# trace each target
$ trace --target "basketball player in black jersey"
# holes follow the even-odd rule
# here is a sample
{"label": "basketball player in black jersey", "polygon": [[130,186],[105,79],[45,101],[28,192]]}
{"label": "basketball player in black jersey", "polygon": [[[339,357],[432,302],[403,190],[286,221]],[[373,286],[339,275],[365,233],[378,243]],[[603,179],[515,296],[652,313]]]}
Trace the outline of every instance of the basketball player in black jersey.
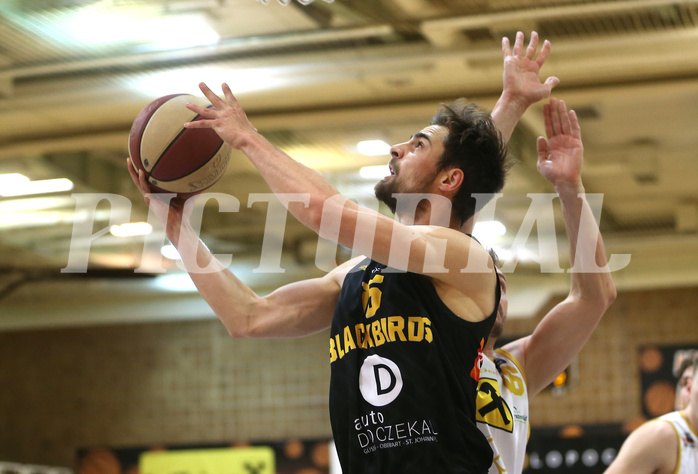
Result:
{"label": "basketball player in black jersey", "polygon": [[[297,219],[322,236],[366,255],[346,262],[323,277],[289,284],[264,297],[259,297],[213,257],[194,232],[181,202],[145,198],[160,218],[199,290],[233,337],[295,337],[314,333],[331,327],[329,346],[331,366],[330,408],[333,434],[344,473],[485,473],[492,463],[492,450],[474,422],[475,396],[483,345],[496,317],[500,291],[498,278],[487,251],[459,228],[485,203],[472,197],[471,193],[492,194],[502,189],[507,165],[504,143],[527,106],[548,96],[557,79],[551,77],[542,84],[537,75],[551,47],[547,41],[536,58],[538,39],[534,33],[527,48],[523,48],[523,35],[519,33],[513,53],[505,53],[504,91],[491,116],[471,104],[456,102],[439,110],[431,124],[414,134],[409,140],[391,148],[390,173],[376,187],[377,195],[396,211],[396,221],[343,198],[326,180],[273,146],[253,127],[227,85],[223,84],[224,101],[203,84],[200,88],[215,108],[208,109],[190,105],[203,119],[186,125],[191,128],[213,128],[229,145],[244,152],[276,195],[293,196],[302,202],[283,201]],[[149,192],[148,184],[129,162],[130,173],[144,195]],[[424,199],[409,200],[417,193]]]}

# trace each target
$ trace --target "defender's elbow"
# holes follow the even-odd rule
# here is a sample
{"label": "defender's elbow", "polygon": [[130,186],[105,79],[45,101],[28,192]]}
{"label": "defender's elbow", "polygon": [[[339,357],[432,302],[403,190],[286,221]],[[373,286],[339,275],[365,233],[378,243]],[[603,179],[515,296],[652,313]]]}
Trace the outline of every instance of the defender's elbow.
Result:
{"label": "defender's elbow", "polygon": [[607,310],[616,299],[617,297],[617,290],[615,286],[611,283],[605,292],[603,300],[605,304],[605,307]]}

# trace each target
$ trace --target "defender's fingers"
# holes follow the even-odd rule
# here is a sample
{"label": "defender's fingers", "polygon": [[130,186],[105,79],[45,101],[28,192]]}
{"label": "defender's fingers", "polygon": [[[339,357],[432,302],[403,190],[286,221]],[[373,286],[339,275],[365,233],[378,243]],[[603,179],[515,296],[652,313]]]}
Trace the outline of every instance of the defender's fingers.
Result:
{"label": "defender's fingers", "polygon": [[563,134],[563,130],[560,117],[559,101],[555,98],[551,98],[550,109],[551,124],[554,136],[561,135]]}
{"label": "defender's fingers", "polygon": [[524,35],[523,32],[519,31],[520,32],[517,32],[514,46],[513,50],[513,54],[516,56],[520,56],[522,52],[523,48]]}
{"label": "defender's fingers", "polygon": [[535,54],[538,44],[539,38],[537,32],[533,31],[532,31],[530,40],[526,52],[526,57],[530,59],[532,59]]}
{"label": "defender's fingers", "polygon": [[502,40],[502,54],[504,58],[511,56],[511,51],[509,38],[507,37],[503,37]]}
{"label": "defender's fingers", "polygon": [[561,99],[558,104],[558,110],[559,120],[561,128],[563,134],[567,135],[571,135],[571,130],[569,117],[567,111],[565,102]]}
{"label": "defender's fingers", "polygon": [[542,47],[540,52],[534,61],[539,65],[537,66],[542,67],[543,64],[547,58],[551,50],[551,43],[547,40],[545,40]]}
{"label": "defender's fingers", "polygon": [[575,111],[570,109],[569,115],[571,134],[572,137],[576,138],[581,140],[581,128]]}
{"label": "defender's fingers", "polygon": [[551,90],[560,83],[560,79],[555,76],[549,76],[544,83],[547,87]]}
{"label": "defender's fingers", "polygon": [[540,136],[537,139],[538,164],[540,165],[542,162],[548,159],[548,145],[547,141],[544,137]]}
{"label": "defender's fingers", "polygon": [[553,136],[554,132],[552,124],[551,109],[551,104],[547,103],[543,105],[544,121],[546,135],[549,139]]}

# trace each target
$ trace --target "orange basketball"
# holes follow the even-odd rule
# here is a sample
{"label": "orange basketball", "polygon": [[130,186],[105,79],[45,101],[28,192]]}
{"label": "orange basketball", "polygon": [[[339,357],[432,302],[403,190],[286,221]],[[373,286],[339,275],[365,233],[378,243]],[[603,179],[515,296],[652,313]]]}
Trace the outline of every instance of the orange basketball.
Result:
{"label": "orange basketball", "polygon": [[129,136],[129,152],[134,165],[145,172],[147,180],[158,191],[175,193],[184,197],[201,192],[216,183],[223,176],[232,150],[212,129],[186,129],[184,123],[198,120],[200,116],[185,107],[187,102],[210,107],[205,98],[184,94],[173,94],[161,97],[148,104],[138,115],[134,121]]}

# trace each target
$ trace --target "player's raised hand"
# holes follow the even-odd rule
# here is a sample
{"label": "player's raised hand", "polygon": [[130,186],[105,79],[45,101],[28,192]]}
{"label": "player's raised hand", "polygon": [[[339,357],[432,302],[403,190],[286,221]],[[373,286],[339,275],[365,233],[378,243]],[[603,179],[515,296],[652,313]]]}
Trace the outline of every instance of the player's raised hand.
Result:
{"label": "player's raised hand", "polygon": [[219,98],[205,83],[200,83],[199,86],[201,90],[211,103],[213,107],[207,108],[194,104],[188,103],[186,107],[203,117],[193,122],[183,124],[188,128],[211,128],[230,146],[237,149],[242,148],[248,141],[251,135],[257,133],[257,129],[251,124],[242,108],[226,83],[221,86],[226,100]]}
{"label": "player's raised hand", "polygon": [[580,126],[576,114],[572,109],[568,112],[564,101],[551,98],[550,102],[544,105],[544,117],[547,139],[539,137],[537,142],[538,152],[537,170],[556,187],[566,185],[581,186],[581,173],[583,161],[583,147]]}
{"label": "player's raised hand", "polygon": [[548,40],[544,41],[540,51],[536,56],[539,39],[537,32],[533,31],[528,46],[524,49],[524,32],[517,32],[513,49],[511,48],[509,38],[505,37],[502,40],[502,52],[504,60],[503,87],[503,93],[507,94],[528,106],[549,96],[553,88],[560,82],[556,76],[550,76],[542,83],[539,77],[540,70],[548,56],[552,47]]}

